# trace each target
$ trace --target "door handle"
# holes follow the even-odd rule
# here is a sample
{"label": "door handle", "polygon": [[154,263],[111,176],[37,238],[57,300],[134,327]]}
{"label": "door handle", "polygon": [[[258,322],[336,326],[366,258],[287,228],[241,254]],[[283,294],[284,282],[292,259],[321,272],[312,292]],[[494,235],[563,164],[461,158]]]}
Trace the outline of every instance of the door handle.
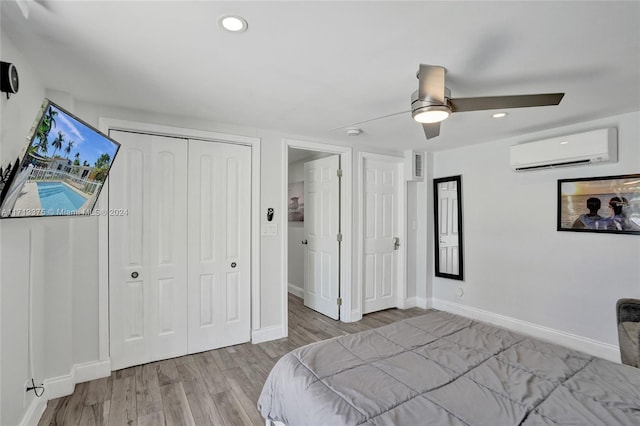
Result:
{"label": "door handle", "polygon": [[230,268],[235,268],[237,266],[236,262],[232,262],[230,266],[232,267]]}
{"label": "door handle", "polygon": [[302,239],[301,244],[306,245],[308,244],[308,242],[305,238],[305,240],[303,240]]}
{"label": "door handle", "polygon": [[138,272],[134,271],[135,272],[132,272],[130,276],[132,276],[130,277],[134,279],[138,278],[139,275]]}
{"label": "door handle", "polygon": [[394,237],[394,250],[398,250],[400,245],[400,241],[399,237]]}

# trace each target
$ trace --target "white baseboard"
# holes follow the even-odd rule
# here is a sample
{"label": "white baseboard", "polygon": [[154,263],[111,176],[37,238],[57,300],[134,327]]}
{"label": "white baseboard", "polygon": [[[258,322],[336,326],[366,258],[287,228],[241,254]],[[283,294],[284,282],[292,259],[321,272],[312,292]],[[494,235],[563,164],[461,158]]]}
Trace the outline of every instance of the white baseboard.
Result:
{"label": "white baseboard", "polygon": [[424,309],[430,309],[433,307],[431,298],[428,298],[416,297],[416,307],[418,307]]}
{"label": "white baseboard", "polygon": [[433,308],[485,322],[506,328],[510,330],[531,336],[580,351],[618,363],[620,362],[620,354],[618,346],[613,345],[559,330],[524,321],[518,319],[471,307],[447,301],[432,298]]}
{"label": "white baseboard", "polygon": [[410,297],[403,300],[400,300],[398,304],[398,308],[401,309],[407,309],[418,306],[416,304],[416,297]]}
{"label": "white baseboard", "polygon": [[72,394],[76,384],[109,376],[111,373],[111,364],[110,360],[105,360],[101,361],[94,361],[80,364],[76,364],[72,366],[70,374],[47,379],[42,382],[45,389],[43,396],[39,398],[34,399],[28,408],[20,424],[22,426],[28,426],[37,425],[46,407],[49,400]]}
{"label": "white baseboard", "polygon": [[431,308],[431,303],[430,299],[415,296],[413,297],[407,298],[404,302],[400,302],[398,308],[401,309],[406,309],[416,307],[424,309],[428,309]]}
{"label": "white baseboard", "polygon": [[288,336],[284,329],[280,324],[275,326],[265,327],[258,330],[253,330],[251,334],[251,342],[254,344],[275,340]]}
{"label": "white baseboard", "polygon": [[349,322],[356,322],[361,320],[363,316],[363,315],[359,309],[357,309],[351,311],[351,317]]}
{"label": "white baseboard", "polygon": [[76,384],[109,376],[111,373],[111,363],[109,359],[102,361],[96,361],[72,365],[70,374],[44,380],[45,391],[45,395],[48,400],[72,394]]}
{"label": "white baseboard", "polygon": [[291,283],[288,283],[288,292],[291,293],[296,296],[304,299],[304,289]]}
{"label": "white baseboard", "polygon": [[98,361],[79,364],[74,365],[72,369],[75,383],[81,383],[99,378],[108,377],[111,373],[111,364],[110,360],[106,360],[102,361]]}
{"label": "white baseboard", "polygon": [[47,406],[47,401],[44,397],[33,399],[26,412],[19,424],[21,426],[36,426],[41,418]]}

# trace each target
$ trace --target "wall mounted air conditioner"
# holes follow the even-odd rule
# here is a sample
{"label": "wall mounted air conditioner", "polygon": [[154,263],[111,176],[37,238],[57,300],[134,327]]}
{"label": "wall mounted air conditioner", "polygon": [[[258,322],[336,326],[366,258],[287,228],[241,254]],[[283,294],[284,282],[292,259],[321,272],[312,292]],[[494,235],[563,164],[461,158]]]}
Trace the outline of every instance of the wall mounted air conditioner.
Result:
{"label": "wall mounted air conditioner", "polygon": [[571,135],[511,146],[510,156],[512,169],[517,172],[537,170],[549,168],[564,167],[602,163],[617,163],[617,128],[607,128]]}
{"label": "wall mounted air conditioner", "polygon": [[425,172],[425,153],[412,150],[407,150],[409,151],[405,151],[405,177],[407,181],[423,181]]}

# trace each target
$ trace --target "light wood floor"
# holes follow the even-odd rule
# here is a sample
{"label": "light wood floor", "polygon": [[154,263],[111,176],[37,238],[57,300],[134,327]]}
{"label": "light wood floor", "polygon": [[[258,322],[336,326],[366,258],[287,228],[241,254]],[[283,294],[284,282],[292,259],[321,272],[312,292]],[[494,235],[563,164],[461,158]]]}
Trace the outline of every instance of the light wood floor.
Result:
{"label": "light wood floor", "polygon": [[249,343],[137,366],[113,372],[110,377],[78,384],[73,394],[50,401],[38,425],[113,425],[117,426],[198,425],[264,425],[264,421],[256,408],[257,401],[262,387],[271,368],[281,356],[296,348],[312,342],[382,326],[402,319],[423,314],[424,310],[417,308],[405,310],[393,309],[365,315],[361,321],[347,324],[332,320],[305,307],[300,299],[289,294],[289,333],[287,338],[255,345]]}

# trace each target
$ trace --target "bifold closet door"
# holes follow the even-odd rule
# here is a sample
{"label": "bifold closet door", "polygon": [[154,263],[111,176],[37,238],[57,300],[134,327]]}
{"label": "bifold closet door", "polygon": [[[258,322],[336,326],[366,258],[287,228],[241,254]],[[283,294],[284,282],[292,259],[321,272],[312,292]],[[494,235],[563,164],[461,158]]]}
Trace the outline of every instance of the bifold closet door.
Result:
{"label": "bifold closet door", "polygon": [[112,370],[187,354],[187,162],[187,140],[182,139],[116,131],[112,131],[110,135],[122,145],[109,176],[109,220],[110,346]]}
{"label": "bifold closet door", "polygon": [[246,342],[250,340],[250,239],[251,175],[251,147],[194,140],[189,140],[188,208],[189,248],[188,252],[189,298],[188,352],[192,353]]}

